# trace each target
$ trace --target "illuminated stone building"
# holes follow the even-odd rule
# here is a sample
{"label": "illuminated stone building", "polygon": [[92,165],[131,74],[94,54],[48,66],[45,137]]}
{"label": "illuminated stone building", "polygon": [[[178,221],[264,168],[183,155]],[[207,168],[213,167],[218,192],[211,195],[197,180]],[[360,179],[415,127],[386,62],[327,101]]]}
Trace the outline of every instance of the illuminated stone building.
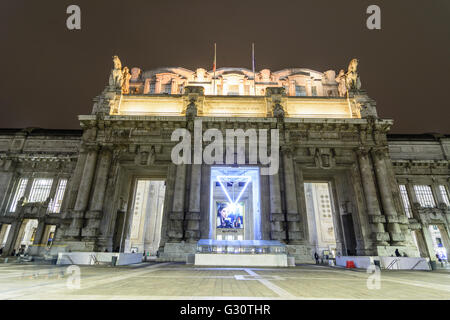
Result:
{"label": "illuminated stone building", "polygon": [[[388,135],[394,121],[378,117],[375,102],[361,89],[344,92],[334,71],[320,72],[302,68],[285,69],[277,72],[265,69],[256,73],[244,68],[220,68],[214,72],[203,69],[165,68],[147,71],[132,67],[130,75],[124,74],[119,63],[112,71],[110,83],[95,100],[91,114],[78,116],[82,130],[0,129],[0,242],[4,256],[25,247],[33,255],[54,254],[61,251],[132,251],[159,256],[160,260],[185,261],[187,255],[195,252],[198,239],[263,240],[279,240],[287,245],[288,253],[299,262],[311,262],[314,252],[328,251],[341,255],[392,255],[395,249],[410,256],[434,257],[438,248],[450,248],[449,160],[450,156],[450,135]],[[250,164],[248,152],[245,164],[173,164],[171,157],[172,148],[178,143],[170,138],[175,129],[184,128],[193,133],[195,120],[202,120],[202,131],[214,128],[225,134],[226,129],[279,129],[279,169],[276,175],[261,175],[262,162]],[[241,217],[236,228],[219,228],[221,205],[229,200],[240,206]]]}

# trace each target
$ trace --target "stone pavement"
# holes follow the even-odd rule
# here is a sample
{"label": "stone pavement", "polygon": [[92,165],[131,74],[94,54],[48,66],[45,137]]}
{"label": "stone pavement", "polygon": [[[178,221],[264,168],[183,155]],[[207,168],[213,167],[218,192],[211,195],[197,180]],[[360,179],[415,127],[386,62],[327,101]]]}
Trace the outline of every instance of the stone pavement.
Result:
{"label": "stone pavement", "polygon": [[[368,277],[372,275],[363,270],[351,270],[311,265],[298,266],[294,268],[203,268],[177,263],[146,263],[130,266],[113,267],[109,266],[85,266],[75,267],[47,265],[17,264],[0,264],[0,299],[228,299],[232,300],[247,299],[446,299],[450,299],[450,273],[446,271],[382,271],[380,275],[380,289],[368,289],[367,284]],[[79,289],[77,285],[77,270],[80,274]]]}

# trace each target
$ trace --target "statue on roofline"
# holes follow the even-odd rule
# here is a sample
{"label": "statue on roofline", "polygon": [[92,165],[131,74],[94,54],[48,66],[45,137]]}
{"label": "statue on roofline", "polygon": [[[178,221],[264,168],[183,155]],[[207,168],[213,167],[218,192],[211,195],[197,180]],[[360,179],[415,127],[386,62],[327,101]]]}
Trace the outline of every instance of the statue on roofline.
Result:
{"label": "statue on roofline", "polygon": [[340,97],[345,97],[347,90],[346,82],[345,71],[341,69],[338,75],[335,79],[338,84],[338,92]]}
{"label": "statue on roofline", "polygon": [[113,59],[113,63],[114,67],[111,71],[109,79],[109,84],[110,88],[116,90],[120,89],[123,94],[129,94],[129,85],[131,77],[129,70],[129,68],[125,66],[122,70],[122,64],[118,56],[114,54]]}
{"label": "statue on roofline", "polygon": [[346,84],[347,90],[354,90],[358,91],[361,87],[361,84],[360,79],[357,73],[358,60],[355,58],[350,61],[346,75],[345,74]]}
{"label": "statue on roofline", "polygon": [[124,67],[123,69],[122,78],[123,78],[122,91],[123,94],[129,94],[129,84],[131,76],[130,72],[129,71],[128,67]]}
{"label": "statue on roofline", "polygon": [[344,70],[341,70],[335,80],[338,84],[338,92],[340,97],[345,97],[348,91],[357,91],[361,89],[361,84],[359,76],[357,72],[358,60],[355,58],[350,61],[348,66],[348,70],[346,74]]}
{"label": "statue on roofline", "polygon": [[113,56],[113,61],[114,67],[111,71],[109,79],[109,86],[114,88],[117,89],[121,88],[123,83],[123,74],[121,61],[117,55]]}

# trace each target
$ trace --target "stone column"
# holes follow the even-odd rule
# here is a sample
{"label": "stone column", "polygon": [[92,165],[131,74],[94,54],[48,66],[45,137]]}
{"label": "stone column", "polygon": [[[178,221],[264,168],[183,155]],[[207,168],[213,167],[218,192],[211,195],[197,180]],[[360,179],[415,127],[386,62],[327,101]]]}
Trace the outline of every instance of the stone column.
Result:
{"label": "stone column", "polygon": [[20,218],[11,223],[11,225],[7,239],[5,246],[3,249],[3,256],[9,256],[11,253],[13,249],[18,236],[22,225],[23,219]]}
{"label": "stone column", "polygon": [[384,213],[386,217],[387,221],[388,230],[391,238],[392,244],[398,244],[405,241],[405,235],[401,232],[399,224],[400,220],[397,214],[393,199],[392,191],[390,187],[390,183],[387,169],[385,161],[386,157],[387,148],[377,148],[372,151],[374,162],[375,170],[377,178],[380,195]]}
{"label": "stone column", "polygon": [[96,147],[89,149],[86,159],[78,192],[75,205],[75,211],[85,211],[87,207],[93,178],[94,176],[97,159],[98,152]]}
{"label": "stone column", "polygon": [[413,183],[408,179],[406,185],[407,192],[409,197],[412,215],[412,217],[416,219],[417,221],[421,221],[421,219],[417,209],[417,204],[419,203],[417,198],[413,187]]}
{"label": "stone column", "polygon": [[369,218],[369,222],[372,228],[373,239],[376,241],[376,244],[381,246],[388,245],[389,238],[389,234],[385,232],[383,223],[386,222],[385,218],[381,213],[377,197],[376,189],[373,177],[368,151],[364,148],[356,149],[360,171],[367,211]]}
{"label": "stone column", "polygon": [[294,165],[292,157],[291,150],[286,149],[282,151],[284,171],[284,184],[285,202],[286,214],[287,226],[289,242],[293,244],[297,243],[301,240],[300,221],[300,217],[298,209],[296,189],[295,180],[294,169]]}
{"label": "stone column", "polygon": [[151,79],[148,78],[146,79],[145,80],[143,92],[143,94],[149,94],[150,92],[150,83]]}
{"label": "stone column", "polygon": [[5,223],[0,222],[0,246],[1,246],[7,226]]}
{"label": "stone column", "polygon": [[10,211],[6,207],[9,201],[9,195],[15,191],[13,188],[15,179],[14,179],[17,174],[15,171],[15,163],[12,159],[8,159],[0,162],[0,169],[2,170],[0,173],[0,210],[5,212]]}
{"label": "stone column", "polygon": [[68,197],[67,206],[69,209],[73,209],[75,205],[75,203],[79,189],[80,182],[82,177],[84,167],[87,156],[87,152],[86,152],[85,148],[80,148],[80,150],[78,158],[73,174],[70,179],[70,189],[68,193]]}
{"label": "stone column", "polygon": [[101,211],[103,208],[103,203],[105,195],[105,191],[108,178],[112,156],[112,151],[108,148],[102,148],[96,177],[94,189],[90,206],[90,211]]}
{"label": "stone column", "polygon": [[284,242],[286,241],[286,233],[285,226],[286,224],[285,217],[282,211],[281,199],[280,186],[280,178],[278,173],[270,176],[269,177],[270,206],[270,213],[271,229],[270,234],[272,240],[276,240]]}
{"label": "stone column", "polygon": [[38,225],[36,230],[34,239],[33,244],[36,245],[42,244],[42,240],[45,229],[45,222],[43,219],[39,219],[38,221]]}
{"label": "stone column", "polygon": [[422,224],[422,229],[421,229],[430,260],[432,260],[437,261],[436,254],[434,247],[432,237],[429,228],[429,224],[425,223],[426,224]]}
{"label": "stone column", "polygon": [[199,240],[200,236],[200,199],[201,177],[201,164],[192,164],[191,167],[190,193],[189,198],[189,210],[186,216],[185,226],[186,228],[185,237],[188,242],[195,242]]}
{"label": "stone column", "polygon": [[446,205],[440,190],[439,187],[439,183],[435,181],[431,184],[432,191],[435,195],[436,202],[436,206],[441,209],[442,205]]}
{"label": "stone column", "polygon": [[102,216],[103,205],[105,196],[106,186],[108,180],[108,176],[112,157],[112,150],[108,147],[102,147],[98,164],[95,181],[93,185],[93,191],[89,211],[85,217],[87,220],[86,226],[82,229],[82,236],[87,237],[94,237],[97,235],[97,231],[99,227]]}
{"label": "stone column", "polygon": [[172,209],[169,216],[169,226],[168,230],[169,242],[177,242],[182,241],[183,237],[184,208],[185,198],[185,194],[186,164],[181,164],[176,166],[176,176],[174,184],[174,191]]}
{"label": "stone column", "polygon": [[76,200],[74,210],[72,214],[72,221],[69,228],[66,231],[66,235],[70,237],[77,237],[81,236],[81,230],[83,227],[83,223],[84,213],[87,207],[96,165],[97,159],[97,147],[92,147],[87,151],[86,160],[83,169],[82,175],[79,186]]}

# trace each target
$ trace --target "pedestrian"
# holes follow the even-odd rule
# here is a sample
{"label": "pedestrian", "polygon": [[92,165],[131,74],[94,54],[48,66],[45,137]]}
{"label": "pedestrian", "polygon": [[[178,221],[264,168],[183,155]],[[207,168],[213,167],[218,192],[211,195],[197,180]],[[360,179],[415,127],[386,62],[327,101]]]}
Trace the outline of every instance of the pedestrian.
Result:
{"label": "pedestrian", "polygon": [[397,257],[401,257],[401,255],[398,249],[398,247],[395,251],[396,258]]}
{"label": "pedestrian", "polygon": [[319,254],[318,256],[317,252],[315,252],[314,257],[316,261],[316,264],[319,264]]}

